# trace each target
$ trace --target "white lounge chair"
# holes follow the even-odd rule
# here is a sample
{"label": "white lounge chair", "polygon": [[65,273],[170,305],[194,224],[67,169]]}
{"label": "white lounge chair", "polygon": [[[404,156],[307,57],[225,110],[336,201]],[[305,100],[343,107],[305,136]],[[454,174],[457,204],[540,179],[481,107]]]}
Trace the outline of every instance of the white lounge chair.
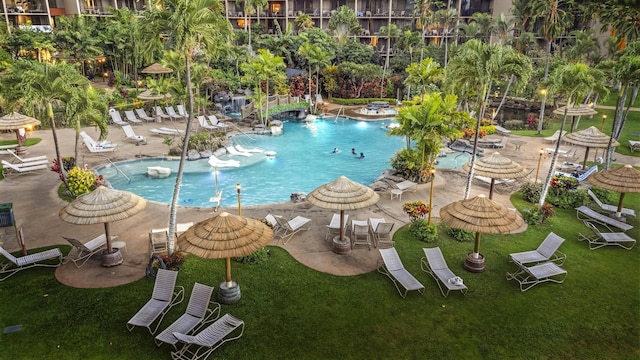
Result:
{"label": "white lounge chair", "polygon": [[577,174],[569,173],[558,171],[556,171],[555,175],[559,176],[563,176],[575,178],[576,179],[580,182],[584,181],[592,174],[598,171],[598,166],[594,165],[586,171],[578,175]]}
{"label": "white lounge chair", "polygon": [[213,126],[208,123],[205,116],[203,115],[199,115],[197,118],[199,124],[201,128],[211,131],[215,131],[220,129],[216,126]]}
{"label": "white lounge chair", "polygon": [[[139,326],[146,327],[153,336],[166,313],[172,307],[182,302],[184,295],[184,288],[180,286],[175,286],[177,276],[178,272],[174,271],[159,269],[157,273],[151,299],[127,322],[127,330],[132,331],[135,326]],[[159,318],[157,325],[152,329],[152,324]]]}
{"label": "white lounge chair", "polygon": [[178,339],[172,334],[175,332],[182,334],[190,334],[195,328],[195,331],[218,318],[220,314],[220,304],[211,301],[211,296],[213,292],[213,287],[212,287],[195,282],[185,313],[167,327],[155,337],[155,342],[158,347],[164,343],[171,344],[177,350],[176,344],[178,343]]}
{"label": "white lounge chair", "polygon": [[264,220],[268,222],[271,226],[273,230],[274,234],[274,237],[276,237],[280,229],[280,227],[276,219],[277,216],[276,215],[268,214],[264,217]]}
{"label": "white lounge chair", "polygon": [[40,162],[45,161],[45,163],[48,163],[48,158],[46,155],[40,156],[29,157],[27,158],[18,156],[15,151],[10,149],[6,149],[5,151],[9,154],[13,156],[18,162],[24,164],[31,163],[35,163],[40,164]]}
{"label": "white lounge chair", "polygon": [[282,240],[284,245],[291,240],[294,235],[303,230],[307,230],[310,228],[305,226],[312,220],[301,216],[297,216],[289,221],[280,216],[274,216],[280,228],[280,234],[278,235]]}
{"label": "white lounge chair", "polygon": [[116,110],[112,108],[112,109],[109,110],[109,114],[111,118],[113,123],[122,126],[122,125],[126,125],[128,124],[127,122],[122,120],[120,113]]}
{"label": "white lounge chair", "polygon": [[155,106],[154,111],[155,109],[156,116],[160,118],[161,122],[163,120],[169,120],[173,119],[168,115],[164,113],[164,112],[160,106]]}
{"label": "white lounge chair", "polygon": [[257,148],[245,148],[241,145],[237,144],[239,145],[235,145],[235,147],[238,151],[242,152],[253,153],[263,153],[264,151],[264,150]]}
{"label": "white lounge chair", "polygon": [[174,110],[172,106],[167,106],[165,107],[167,115],[169,115],[171,119],[179,120],[183,120],[187,118],[186,117],[179,114]]}
{"label": "white lounge chair", "polygon": [[378,272],[384,274],[391,279],[402,298],[405,298],[408,292],[415,290],[422,294],[424,293],[425,289],[423,285],[410,273],[405,269],[394,246],[386,249],[378,249],[382,257],[382,261],[379,261]]}
{"label": "white lounge chair", "polygon": [[558,250],[560,245],[566,240],[552,232],[550,232],[536,250],[509,254],[511,261],[524,265],[549,261],[562,265],[566,259],[566,255]]}
{"label": "white lounge chair", "polygon": [[135,109],[135,111],[137,115],[138,118],[143,120],[145,121],[149,121],[151,122],[157,120],[146,113],[144,109],[140,108],[139,109]]}
{"label": "white lounge chair", "polygon": [[36,165],[27,163],[23,164],[13,164],[6,161],[2,160],[3,173],[5,176],[11,174],[19,174],[32,173],[37,171],[44,170],[48,169],[48,165],[42,164]]}
{"label": "white lounge chair", "polygon": [[[80,134],[86,147],[90,152],[94,153],[109,152],[113,152],[117,150],[117,144],[113,144],[107,141],[105,141],[98,143],[85,132],[81,130]],[[126,122],[125,125],[129,125]]]}
{"label": "white lounge chair", "polygon": [[214,155],[210,155],[208,162],[211,166],[216,167],[238,167],[240,166],[240,162],[236,160],[223,160],[218,158]]}
{"label": "white lounge chair", "polygon": [[154,134],[164,136],[180,136],[184,135],[184,130],[181,130],[164,127],[160,127],[162,128],[153,128],[148,131],[152,132]]}
{"label": "white lounge chair", "polygon": [[[340,214],[333,214],[330,222],[327,226],[327,230],[325,234],[325,241],[329,239],[332,236],[339,236],[341,227],[340,224]],[[346,231],[346,227],[348,223],[349,216],[348,214],[344,214],[344,223],[345,233]]]}
{"label": "white lounge chair", "polygon": [[226,132],[229,130],[229,126],[226,124],[222,122],[220,122],[216,115],[208,115],[207,118],[211,126],[213,126],[222,131]]}
{"label": "white lounge chair", "polygon": [[184,105],[180,104],[175,107],[177,107],[177,111],[178,115],[182,116],[186,119],[189,118],[189,114],[187,113]]}
{"label": "white lounge chair", "polygon": [[167,227],[162,229],[152,229],[149,233],[149,255],[150,259],[154,255],[160,255],[168,253],[168,241],[169,237]]}
{"label": "white lounge chair", "polygon": [[444,298],[447,297],[450,291],[459,291],[464,295],[469,290],[464,284],[461,278],[457,276],[449,269],[447,264],[439,247],[432,248],[423,248],[425,255],[421,260],[421,267],[422,271],[429,273],[435,280]]}
{"label": "white lounge chair", "polygon": [[232,155],[244,156],[247,157],[252,156],[252,154],[247,152],[241,152],[232,146],[227,146],[229,147],[226,147],[227,152]]}
{"label": "white lounge chair", "polygon": [[[63,237],[66,240],[74,247],[64,259],[65,263],[71,260],[75,265],[78,268],[82,267],[91,257],[105,249],[107,244],[105,234],[102,234],[85,243],[83,243],[78,240],[73,238]],[[119,238],[116,236],[111,236],[111,240],[114,241]]]}
{"label": "white lounge chair", "polygon": [[636,240],[632,238],[624,232],[613,232],[608,226],[604,225],[608,232],[601,232],[595,224],[589,221],[584,221],[585,225],[593,231],[594,235],[588,236],[579,233],[579,241],[587,240],[589,244],[589,249],[592,250],[607,246],[618,246],[628,250],[632,249],[636,243]]}
{"label": "white lounge chair", "polygon": [[369,246],[368,247],[371,251],[371,240],[369,230],[369,226],[366,220],[352,220],[351,237],[351,248],[353,249],[354,246],[360,244]]}
{"label": "white lounge chair", "polygon": [[579,220],[597,222],[603,225],[608,226],[613,226],[622,230],[625,232],[633,228],[633,226],[624,222],[622,222],[610,217],[599,213],[584,205],[576,208],[576,215]]}
{"label": "white lounge chair", "polygon": [[395,184],[396,187],[404,192],[415,192],[417,189],[417,183],[408,180],[404,180],[404,181]]}
{"label": "white lounge chair", "polygon": [[141,144],[139,143],[147,144],[147,141],[145,137],[136,134],[131,125],[123,125],[122,128],[125,134],[125,136],[128,140],[133,142],[137,145]]}
{"label": "white lounge chair", "polygon": [[[617,211],[617,206],[602,203],[598,197],[596,195],[591,189],[587,189],[587,192],[589,195],[600,208],[605,211],[612,213],[616,213]],[[634,209],[622,208],[621,211],[622,215],[636,216],[635,210]]]}
{"label": "white lounge chair", "polygon": [[391,232],[395,224],[393,223],[386,222],[385,218],[368,218],[371,233],[373,238],[374,246],[377,247],[381,244],[389,244],[394,247],[394,243],[391,237]]}
{"label": "white lounge chair", "polygon": [[561,268],[556,264],[552,262],[546,262],[528,267],[522,264],[517,271],[513,273],[507,273],[507,280],[515,280],[519,283],[521,292],[526,291],[536,285],[547,282],[563,283],[567,275],[567,271]]}
{"label": "white lounge chair", "polygon": [[124,111],[126,117],[128,122],[132,123],[137,125],[142,124],[143,121],[139,119],[136,118],[136,116],[132,110],[127,110],[129,111]]}
{"label": "white lounge chair", "polygon": [[[236,318],[229,314],[225,314],[220,318],[194,336],[187,335],[175,332],[172,335],[185,344],[179,350],[171,353],[172,360],[183,360],[206,359],[213,351],[226,342],[238,339],[243,335],[244,327],[244,323],[241,319]],[[229,336],[234,332],[238,333],[233,336]]]}
{"label": "white lounge chair", "polygon": [[554,143],[556,142],[564,136],[567,132],[568,131],[562,131],[562,133],[561,134],[560,130],[556,130],[553,135],[544,138],[544,140],[549,141],[552,143]]}
{"label": "white lounge chair", "polygon": [[633,154],[633,152],[640,151],[640,141],[638,141],[628,140],[630,150],[631,150]]}
{"label": "white lounge chair", "polygon": [[[46,267],[56,267],[61,264],[63,256],[60,250],[56,248],[26,255],[27,256],[16,257],[0,246],[0,254],[6,258],[10,262],[0,264],[0,281],[2,281],[13,275],[19,271],[33,267],[39,266]],[[43,261],[54,259],[58,257],[58,261],[54,263],[43,263]]]}

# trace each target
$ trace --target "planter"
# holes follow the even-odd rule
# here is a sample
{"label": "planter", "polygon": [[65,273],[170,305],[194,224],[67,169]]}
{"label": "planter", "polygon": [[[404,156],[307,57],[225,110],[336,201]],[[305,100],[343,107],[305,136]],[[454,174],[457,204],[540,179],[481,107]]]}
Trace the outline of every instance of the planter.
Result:
{"label": "planter", "polygon": [[113,253],[109,253],[105,250],[102,254],[102,266],[109,267],[111,267],[119,265],[123,263],[123,258],[120,249],[115,248]]}
{"label": "planter", "polygon": [[479,254],[478,253],[479,257],[474,257],[474,252],[468,253],[463,265],[464,269],[468,271],[473,273],[477,273],[484,272],[485,268],[484,264],[485,260],[483,254]]}
{"label": "planter", "polygon": [[240,285],[236,282],[232,282],[230,288],[226,282],[220,283],[218,294],[218,302],[224,304],[232,304],[240,300],[241,296]]}
{"label": "planter", "polygon": [[332,241],[333,245],[333,252],[340,255],[346,255],[350,253],[351,251],[351,245],[350,240],[348,237],[344,237],[344,241],[340,241],[340,236],[335,236]]}

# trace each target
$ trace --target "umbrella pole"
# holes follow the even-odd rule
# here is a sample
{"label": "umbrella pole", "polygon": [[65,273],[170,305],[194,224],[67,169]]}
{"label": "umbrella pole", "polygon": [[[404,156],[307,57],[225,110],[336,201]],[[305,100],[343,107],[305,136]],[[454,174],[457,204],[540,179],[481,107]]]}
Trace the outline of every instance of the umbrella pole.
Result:
{"label": "umbrella pole", "polygon": [[489,197],[487,198],[492,199],[494,188],[495,183],[495,179],[493,178],[491,178],[490,186]]}
{"label": "umbrella pole", "polygon": [[110,231],[109,224],[108,222],[105,222],[104,225],[106,239],[107,249],[107,253],[110,254],[113,252],[111,241]]}
{"label": "umbrella pole", "polygon": [[587,161],[590,147],[586,147],[585,155],[583,165],[583,170],[586,170],[587,168]]}
{"label": "umbrella pole", "polygon": [[474,250],[474,257],[476,258],[480,258],[479,253],[480,237],[480,233],[478,232],[476,232]]}
{"label": "umbrella pole", "polygon": [[344,216],[344,210],[340,210],[340,242],[343,242],[344,240],[345,235]]}
{"label": "umbrella pole", "polygon": [[626,193],[620,193],[618,205],[616,215],[618,218],[622,217],[622,209],[623,201],[625,194]]}
{"label": "umbrella pole", "polygon": [[226,267],[226,283],[228,288],[232,288],[233,286],[233,284],[231,278],[231,261],[230,257],[228,257],[225,259]]}

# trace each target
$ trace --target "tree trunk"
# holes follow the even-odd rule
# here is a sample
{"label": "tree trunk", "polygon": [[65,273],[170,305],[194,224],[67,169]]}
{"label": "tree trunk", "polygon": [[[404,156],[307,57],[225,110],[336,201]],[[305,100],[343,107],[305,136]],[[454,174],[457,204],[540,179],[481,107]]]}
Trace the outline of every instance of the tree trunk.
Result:
{"label": "tree trunk", "polygon": [[479,94],[478,99],[478,117],[476,125],[475,133],[474,138],[473,152],[471,155],[470,168],[467,177],[467,181],[466,185],[463,199],[467,199],[470,194],[470,188],[473,178],[474,168],[477,150],[477,146],[478,142],[480,124],[484,114],[485,103],[483,100],[486,94],[486,84],[483,89],[483,93]]}
{"label": "tree trunk", "polygon": [[[547,97],[547,93],[545,90],[541,104],[541,110],[540,112],[538,126],[537,130],[537,134],[540,135],[543,128],[543,123],[545,107]],[[546,82],[548,78],[549,72],[549,68],[551,48],[551,41],[547,41],[547,49],[544,80]]]}
{"label": "tree trunk", "polygon": [[[539,206],[540,208],[544,205],[550,184],[555,171],[555,167],[557,160],[559,152],[560,142],[561,144],[560,138],[556,142],[555,149],[553,154],[551,163],[550,168],[548,173],[540,195]],[[564,131],[564,127],[566,122],[568,110],[568,106],[565,106],[565,109],[563,119],[560,130],[560,135]],[[568,98],[568,103],[571,103],[572,98]]]}
{"label": "tree trunk", "polygon": [[69,191],[69,186],[67,180],[66,173],[60,152],[59,144],[55,124],[55,120],[52,106],[51,102],[47,102],[47,113],[49,117],[51,126],[52,133],[56,155],[57,160],[60,168],[60,176],[62,181],[67,189]]}
{"label": "tree trunk", "polygon": [[494,122],[494,121],[502,107],[505,101],[509,90],[514,80],[514,75],[511,75],[511,76],[508,83],[504,93],[498,107],[492,117],[492,122]]}

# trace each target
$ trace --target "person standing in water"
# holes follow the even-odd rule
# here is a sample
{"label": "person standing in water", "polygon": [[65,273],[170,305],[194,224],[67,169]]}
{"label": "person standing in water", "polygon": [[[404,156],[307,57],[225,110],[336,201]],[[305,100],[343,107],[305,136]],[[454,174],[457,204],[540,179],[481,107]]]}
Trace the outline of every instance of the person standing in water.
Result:
{"label": "person standing in water", "polygon": [[355,152],[355,148],[352,148],[351,151],[352,155],[357,155],[356,150]]}

